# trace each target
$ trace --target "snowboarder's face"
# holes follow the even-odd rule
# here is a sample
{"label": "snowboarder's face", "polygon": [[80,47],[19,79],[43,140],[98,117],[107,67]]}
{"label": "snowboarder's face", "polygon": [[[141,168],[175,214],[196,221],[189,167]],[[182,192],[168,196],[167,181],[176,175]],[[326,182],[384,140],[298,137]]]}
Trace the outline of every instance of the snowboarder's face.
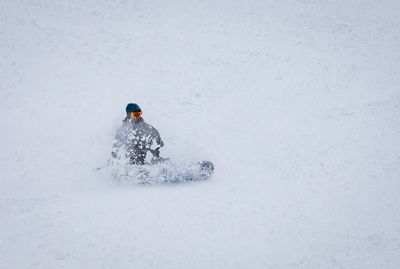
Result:
{"label": "snowboarder's face", "polygon": [[130,115],[131,118],[134,119],[140,119],[142,115],[142,112],[131,112]]}

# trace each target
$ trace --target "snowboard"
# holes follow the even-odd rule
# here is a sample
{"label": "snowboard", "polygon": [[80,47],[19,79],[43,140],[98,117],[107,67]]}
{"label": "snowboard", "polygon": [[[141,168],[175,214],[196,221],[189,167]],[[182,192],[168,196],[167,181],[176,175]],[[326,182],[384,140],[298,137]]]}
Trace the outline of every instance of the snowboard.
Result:
{"label": "snowboard", "polygon": [[213,162],[205,161],[183,163],[177,163],[167,159],[167,160],[153,164],[137,165],[132,165],[126,164],[122,165],[114,164],[110,166],[112,178],[118,183],[123,184],[157,184],[170,183],[174,184],[181,183],[206,180],[213,174],[214,168]]}

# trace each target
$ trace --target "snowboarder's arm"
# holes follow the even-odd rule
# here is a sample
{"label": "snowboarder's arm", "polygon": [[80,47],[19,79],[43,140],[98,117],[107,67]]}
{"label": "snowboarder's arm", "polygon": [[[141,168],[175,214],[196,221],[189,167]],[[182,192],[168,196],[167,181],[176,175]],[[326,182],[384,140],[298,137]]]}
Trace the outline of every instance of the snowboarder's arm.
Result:
{"label": "snowboarder's arm", "polygon": [[153,148],[156,148],[158,150],[165,145],[164,144],[164,143],[161,138],[158,131],[156,130],[155,129],[153,142],[154,144]]}
{"label": "snowboarder's arm", "polygon": [[161,138],[159,134],[158,133],[157,131],[157,135],[156,142],[159,147],[157,148],[160,148],[164,146],[164,143]]}
{"label": "snowboarder's arm", "polygon": [[164,143],[161,138],[157,130],[153,127],[154,129],[152,130],[154,130],[152,134],[152,140],[151,140],[149,149],[153,156],[157,158],[160,158],[160,148],[164,146]]}

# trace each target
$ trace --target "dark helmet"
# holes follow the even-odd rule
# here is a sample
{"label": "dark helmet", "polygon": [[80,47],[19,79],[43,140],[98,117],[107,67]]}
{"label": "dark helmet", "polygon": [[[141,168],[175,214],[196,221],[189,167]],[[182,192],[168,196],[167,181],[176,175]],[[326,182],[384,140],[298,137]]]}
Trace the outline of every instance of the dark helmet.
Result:
{"label": "dark helmet", "polygon": [[126,107],[126,111],[127,113],[136,112],[142,112],[140,107],[137,104],[133,103],[129,103]]}

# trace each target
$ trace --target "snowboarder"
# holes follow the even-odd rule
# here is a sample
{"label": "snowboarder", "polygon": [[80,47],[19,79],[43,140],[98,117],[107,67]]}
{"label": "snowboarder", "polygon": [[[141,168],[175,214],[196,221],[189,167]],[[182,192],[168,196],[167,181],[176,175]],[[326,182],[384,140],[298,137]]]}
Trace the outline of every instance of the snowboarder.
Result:
{"label": "snowboarder", "polygon": [[[136,103],[129,103],[126,107],[126,117],[123,121],[123,125],[118,130],[116,134],[112,152],[111,154],[114,159],[126,158],[129,164],[137,164],[142,165],[148,163],[155,163],[164,159],[159,156],[160,152],[160,148],[164,146],[164,144],[157,130],[152,126],[146,123],[142,117],[142,110]],[[147,154],[149,151],[153,156],[149,161]]]}

